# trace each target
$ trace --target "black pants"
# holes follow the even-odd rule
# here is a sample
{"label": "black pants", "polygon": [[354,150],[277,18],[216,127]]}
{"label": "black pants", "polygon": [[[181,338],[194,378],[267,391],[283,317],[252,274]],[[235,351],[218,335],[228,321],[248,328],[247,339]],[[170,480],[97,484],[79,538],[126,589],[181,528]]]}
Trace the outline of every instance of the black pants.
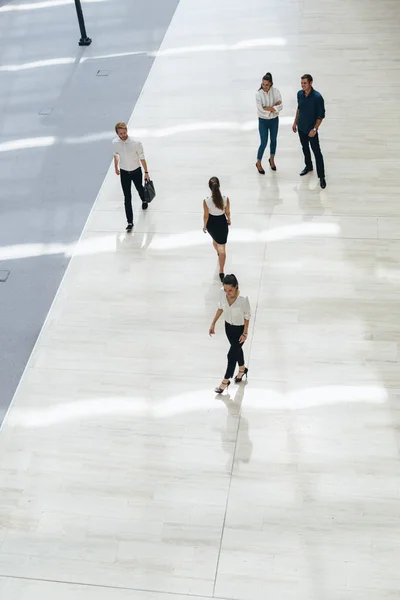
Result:
{"label": "black pants", "polygon": [[305,164],[306,168],[311,169],[313,168],[311,158],[310,145],[315,157],[317,172],[318,177],[321,178],[325,177],[325,173],[323,156],[321,152],[318,133],[313,137],[309,137],[308,133],[305,133],[299,130],[298,132],[305,160]]}
{"label": "black pants", "polygon": [[132,196],[131,191],[131,182],[133,181],[135,187],[143,203],[144,197],[143,176],[141,166],[133,171],[127,171],[120,168],[120,173],[121,185],[123,190],[125,202],[125,212],[128,223],[133,223]]}
{"label": "black pants", "polygon": [[226,335],[231,345],[227,357],[228,361],[227,365],[227,369],[225,375],[225,379],[229,379],[233,377],[236,365],[238,362],[239,367],[244,365],[244,356],[242,348],[243,343],[240,343],[239,340],[244,330],[244,325],[238,326],[232,325],[226,322],[225,323],[225,329]]}

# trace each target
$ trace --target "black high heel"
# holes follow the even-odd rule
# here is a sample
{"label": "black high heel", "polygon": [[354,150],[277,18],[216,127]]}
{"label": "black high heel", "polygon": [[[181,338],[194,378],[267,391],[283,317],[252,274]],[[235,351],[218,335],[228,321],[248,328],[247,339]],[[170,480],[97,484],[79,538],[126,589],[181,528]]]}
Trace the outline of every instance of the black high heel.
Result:
{"label": "black high heel", "polygon": [[[222,382],[220,386],[217,388],[215,388],[214,392],[218,394],[222,394],[229,386],[231,382],[229,381],[226,383]],[[224,386],[226,387],[221,387]]]}
{"label": "black high heel", "polygon": [[248,377],[248,369],[246,366],[243,372],[240,371],[238,371],[242,373],[242,376],[240,377],[236,376],[234,381],[236,382],[234,383],[240,383],[242,382],[244,377],[246,376],[246,381]]}
{"label": "black high heel", "polygon": [[268,158],[269,162],[271,170],[276,171],[276,169],[277,171],[276,166],[272,166],[271,164],[271,160],[269,157],[269,160]]}
{"label": "black high heel", "polygon": [[258,171],[259,174],[265,175],[265,171],[261,166],[261,171],[258,167],[257,163],[256,162],[256,167]]}
{"label": "black high heel", "polygon": [[225,276],[225,275],[222,271],[220,274],[219,272],[219,277],[222,284]]}

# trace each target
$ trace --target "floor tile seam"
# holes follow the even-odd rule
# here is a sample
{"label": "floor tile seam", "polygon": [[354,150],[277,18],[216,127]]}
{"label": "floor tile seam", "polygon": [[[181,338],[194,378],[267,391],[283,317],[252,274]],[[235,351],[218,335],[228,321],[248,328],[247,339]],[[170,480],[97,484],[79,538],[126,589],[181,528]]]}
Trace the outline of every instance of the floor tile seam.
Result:
{"label": "floor tile seam", "polygon": [[[219,571],[219,567],[221,555],[224,536],[227,514],[228,510],[234,469],[239,435],[242,416],[242,406],[241,404],[235,439],[235,443],[232,456],[232,460],[230,472],[229,483],[227,494],[224,517],[223,520],[221,534],[220,543],[216,565],[215,575],[213,589],[213,598],[216,598],[215,593]],[[258,303],[262,281],[266,254],[267,250],[267,245],[264,241],[264,248],[262,266],[259,281],[259,285],[255,307],[256,307],[254,312],[255,318],[254,320],[253,331],[255,326]],[[252,332],[252,337],[250,341],[248,355],[248,364],[250,364],[251,352],[253,336]],[[269,228],[269,221],[268,226]]]}
{"label": "floor tile seam", "polygon": [[236,455],[238,442],[238,437],[240,429],[241,421],[241,413],[242,407],[240,407],[240,411],[236,431],[234,448],[233,449],[231,466],[229,476],[229,484],[227,489],[225,507],[224,515],[222,523],[220,540],[215,568],[215,574],[214,578],[213,587],[212,598],[216,599],[215,593],[217,582],[219,570],[219,566],[222,550],[226,521],[229,504],[232,482]]}
{"label": "floor tile seam", "polygon": [[124,591],[137,592],[149,594],[161,594],[166,596],[182,598],[190,598],[204,600],[235,600],[229,597],[223,597],[181,592],[173,592],[156,589],[137,588],[133,587],[113,585],[108,585],[75,581],[54,579],[49,579],[37,577],[17,576],[0,573],[0,578],[13,580],[30,581],[40,583],[44,583],[65,585],[69,585],[99,589],[104,589],[118,591]]}

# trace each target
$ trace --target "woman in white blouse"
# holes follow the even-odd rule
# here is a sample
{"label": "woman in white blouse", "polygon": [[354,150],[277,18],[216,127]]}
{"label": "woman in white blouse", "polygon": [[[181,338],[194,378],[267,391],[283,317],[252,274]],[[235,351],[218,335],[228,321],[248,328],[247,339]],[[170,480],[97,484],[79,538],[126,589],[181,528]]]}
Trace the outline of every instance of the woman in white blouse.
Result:
{"label": "woman in white blouse", "polygon": [[215,393],[221,394],[230,384],[230,380],[233,376],[237,362],[239,367],[237,375],[235,378],[235,383],[241,383],[245,375],[247,380],[248,369],[245,366],[244,356],[242,347],[247,338],[248,334],[249,321],[251,316],[250,307],[248,297],[241,296],[238,285],[238,281],[235,275],[231,274],[224,277],[220,300],[216,313],[209,330],[209,336],[215,335],[215,324],[224,312],[225,320],[225,329],[226,335],[230,344],[230,348],[227,357],[228,361],[225,376],[219,387],[215,389]]}
{"label": "woman in white blouse", "polygon": [[276,167],[274,159],[276,150],[277,138],[279,123],[279,112],[283,109],[281,95],[278,89],[273,86],[273,81],[271,73],[267,72],[264,76],[260,87],[256,94],[256,101],[259,125],[260,143],[257,155],[256,167],[259,173],[263,175],[265,174],[261,161],[268,142],[268,135],[270,135],[270,154],[269,163],[272,170],[276,172]]}
{"label": "woman in white blouse", "polygon": [[222,283],[224,278],[224,269],[226,258],[226,246],[228,234],[228,227],[231,223],[230,216],[230,202],[229,198],[221,195],[219,178],[215,177],[211,177],[209,181],[209,187],[212,195],[203,201],[203,233],[208,232],[213,240],[213,246],[217,253],[219,262],[219,276]]}

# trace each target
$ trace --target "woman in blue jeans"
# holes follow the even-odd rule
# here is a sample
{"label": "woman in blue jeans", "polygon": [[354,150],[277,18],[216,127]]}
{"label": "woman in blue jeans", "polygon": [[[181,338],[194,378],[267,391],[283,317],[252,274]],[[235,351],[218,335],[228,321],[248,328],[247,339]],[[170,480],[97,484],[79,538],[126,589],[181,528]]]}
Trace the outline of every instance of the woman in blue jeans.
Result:
{"label": "woman in blue jeans", "polygon": [[278,89],[273,86],[273,81],[271,73],[267,72],[263,77],[260,89],[256,92],[256,102],[259,122],[260,145],[258,150],[256,167],[259,173],[263,175],[265,174],[262,164],[262,160],[264,152],[268,143],[268,136],[270,136],[270,155],[269,162],[271,170],[276,171],[276,167],[274,159],[276,148],[279,123],[279,113],[283,108],[281,95]]}

